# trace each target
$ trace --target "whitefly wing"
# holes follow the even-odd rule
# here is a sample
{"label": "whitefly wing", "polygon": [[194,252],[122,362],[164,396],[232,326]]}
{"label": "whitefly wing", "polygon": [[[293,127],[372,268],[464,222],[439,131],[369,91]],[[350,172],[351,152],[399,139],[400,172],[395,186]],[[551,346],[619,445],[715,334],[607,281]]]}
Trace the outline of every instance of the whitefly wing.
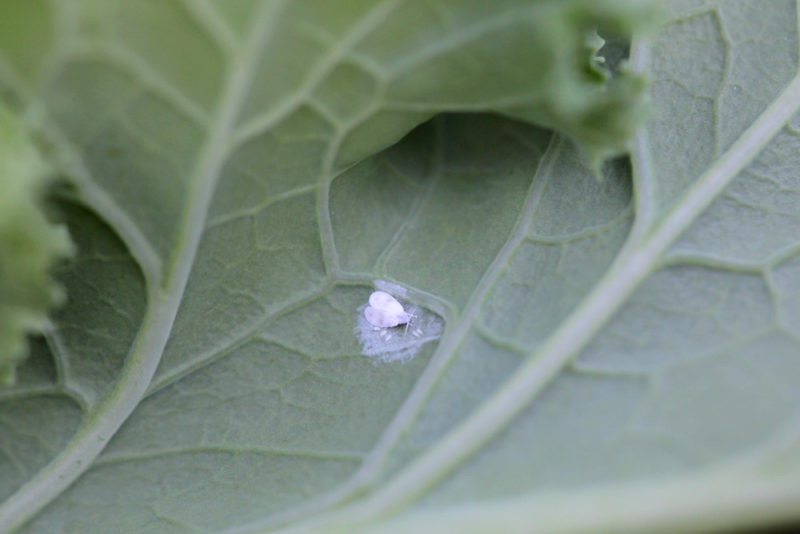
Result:
{"label": "whitefly wing", "polygon": [[404,311],[399,314],[390,312],[385,309],[371,306],[369,306],[364,310],[364,314],[368,322],[374,326],[384,328],[397,326],[403,322],[402,320],[407,315]]}
{"label": "whitefly wing", "polygon": [[369,303],[372,307],[386,311],[399,316],[404,313],[404,308],[393,296],[383,291],[374,291],[369,298]]}

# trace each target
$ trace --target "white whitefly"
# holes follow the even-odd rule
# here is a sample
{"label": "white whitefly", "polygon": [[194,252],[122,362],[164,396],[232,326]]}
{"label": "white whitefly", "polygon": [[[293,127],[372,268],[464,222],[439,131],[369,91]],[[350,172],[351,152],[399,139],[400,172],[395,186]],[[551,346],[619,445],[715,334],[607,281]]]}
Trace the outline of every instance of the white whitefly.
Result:
{"label": "white whitefly", "polygon": [[382,328],[393,327],[403,324],[408,324],[412,318],[412,314],[406,312],[404,308],[394,297],[387,293],[379,290],[372,293],[369,298],[369,306],[364,310],[364,314],[368,322],[374,326]]}
{"label": "white whitefly", "polygon": [[[410,360],[427,344],[439,339],[443,325],[439,316],[411,303],[402,304],[388,292],[376,289],[370,296],[367,303],[359,309],[357,324],[355,330],[361,344],[363,354],[377,362],[402,362]],[[394,327],[406,325],[405,330],[394,330]],[[400,288],[395,288],[399,294],[405,296],[405,292]],[[413,319],[413,328],[408,328]]]}

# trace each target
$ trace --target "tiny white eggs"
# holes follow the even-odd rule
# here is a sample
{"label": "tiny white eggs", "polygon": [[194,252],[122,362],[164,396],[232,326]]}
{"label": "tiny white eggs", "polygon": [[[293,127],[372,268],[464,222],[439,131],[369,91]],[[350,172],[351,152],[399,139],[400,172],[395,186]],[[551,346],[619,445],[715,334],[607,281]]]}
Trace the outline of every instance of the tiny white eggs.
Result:
{"label": "tiny white eggs", "polygon": [[403,324],[408,324],[413,316],[413,315],[405,311],[404,307],[391,295],[383,291],[374,291],[369,298],[369,306],[364,310],[364,314],[368,322],[373,326],[382,328],[393,327]]}

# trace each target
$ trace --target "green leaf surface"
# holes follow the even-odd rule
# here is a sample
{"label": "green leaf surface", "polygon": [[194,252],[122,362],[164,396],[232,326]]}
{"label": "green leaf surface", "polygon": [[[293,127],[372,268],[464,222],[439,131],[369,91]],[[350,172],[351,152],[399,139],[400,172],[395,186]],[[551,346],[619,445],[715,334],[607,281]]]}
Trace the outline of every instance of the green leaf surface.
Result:
{"label": "green leaf surface", "polygon": [[[800,480],[800,92],[797,3],[788,1],[670,2],[663,26],[654,34],[633,33],[629,67],[617,63],[627,46],[621,38],[600,51],[619,74],[609,79],[594,60],[593,27],[622,35],[651,20],[650,6],[640,2],[412,1],[359,2],[0,0],[0,90],[48,140],[53,162],[70,185],[55,203],[77,246],[77,256],[57,273],[69,296],[47,337],[34,340],[16,386],[0,391],[0,531],[41,532],[471,532],[673,532],[745,527],[799,518]],[[389,290],[417,315],[407,331],[372,331],[360,317],[374,286]],[[602,156],[619,153],[643,112],[634,96],[642,82],[631,70],[649,77],[650,121],[634,134],[630,156],[606,161],[599,180],[592,169]],[[366,343],[387,349],[382,358],[365,357]]]}
{"label": "green leaf surface", "polygon": [[63,228],[51,223],[44,212],[43,195],[47,174],[47,169],[24,123],[0,102],[0,387],[16,383],[16,365],[29,354],[25,335],[43,331],[48,325],[47,315],[50,308],[64,299],[61,289],[51,277],[49,270],[57,260],[69,254],[72,245]]}

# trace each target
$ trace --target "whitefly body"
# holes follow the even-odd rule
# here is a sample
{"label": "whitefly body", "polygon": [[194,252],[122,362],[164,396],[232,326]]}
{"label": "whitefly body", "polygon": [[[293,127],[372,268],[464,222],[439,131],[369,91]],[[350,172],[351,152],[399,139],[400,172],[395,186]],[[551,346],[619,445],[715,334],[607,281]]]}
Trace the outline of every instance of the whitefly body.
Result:
{"label": "whitefly body", "polygon": [[[442,322],[440,317],[410,302],[402,303],[386,291],[376,290],[369,295],[368,303],[359,309],[355,330],[362,348],[362,353],[377,362],[405,362],[415,357],[424,346],[438,338],[442,329]],[[405,291],[398,287],[398,294],[404,295]],[[386,287],[392,285],[385,282]]]}
{"label": "whitefly body", "polygon": [[405,311],[404,307],[391,295],[383,291],[374,291],[369,298],[369,306],[364,310],[364,314],[368,322],[373,326],[383,328],[393,327],[404,324],[408,324],[411,320],[413,315]]}

